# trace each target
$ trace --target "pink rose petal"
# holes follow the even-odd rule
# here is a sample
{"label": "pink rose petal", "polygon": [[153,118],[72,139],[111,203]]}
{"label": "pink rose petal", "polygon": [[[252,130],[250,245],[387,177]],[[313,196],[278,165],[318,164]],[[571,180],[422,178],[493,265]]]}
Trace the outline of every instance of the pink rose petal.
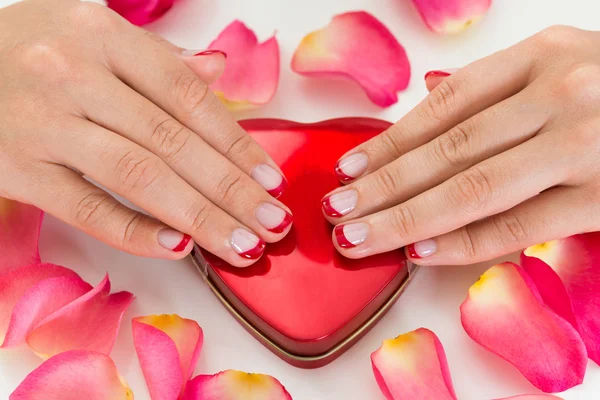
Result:
{"label": "pink rose petal", "polygon": [[110,282],[107,275],[100,284],[82,296],[43,319],[36,328],[31,331],[26,340],[28,344],[36,354],[45,359],[62,352],[75,349],[81,349],[99,352],[105,354],[109,354],[112,348],[118,332],[123,314],[133,299],[133,295],[128,292],[122,292],[110,294]]}
{"label": "pink rose petal", "polygon": [[232,23],[210,44],[209,48],[223,51],[228,55],[224,74],[211,87],[218,97],[232,110],[240,110],[266,104],[272,99],[278,87],[280,66],[280,58],[278,42],[274,36],[259,44],[256,35],[243,23],[237,20]]}
{"label": "pink rose petal", "polygon": [[40,260],[38,248],[38,244],[40,229],[43,217],[43,212],[34,207],[3,198],[0,198],[0,270],[16,267],[20,267],[33,264],[38,264]]}
{"label": "pink rose petal", "polygon": [[327,77],[343,77],[357,82],[364,90],[372,102],[382,107],[390,106],[398,101],[397,93],[407,88],[411,73],[410,64],[405,51],[388,29],[373,16],[365,12],[348,12],[334,17],[327,27],[311,33],[304,38],[293,56],[292,65],[293,71],[306,76]]}
{"label": "pink rose petal", "polygon": [[78,350],[71,350],[57,355],[49,359],[28,375],[25,379],[10,396],[8,400],[133,400],[133,393],[118,373],[114,363],[109,357],[103,354],[90,351]]}
{"label": "pink rose petal", "polygon": [[228,370],[212,375],[199,375],[188,383],[183,400],[292,400],[291,396],[278,380],[270,376],[262,374],[250,373],[232,370]]}
{"label": "pink rose petal", "polygon": [[570,322],[579,331],[587,348],[589,358],[600,365],[600,232],[594,232],[575,236],[530,247],[522,254],[522,264],[537,286],[545,302],[557,313]]}
{"label": "pink rose petal", "polygon": [[[28,318],[25,315],[13,316],[13,309],[18,305],[25,294],[30,290],[35,290],[36,286],[46,279],[58,277],[68,277],[74,279],[79,278],[75,272],[63,267],[51,264],[36,264],[0,272],[0,342],[4,341],[10,325],[15,323],[13,318]],[[34,309],[29,311],[35,312]]]}
{"label": "pink rose petal", "polygon": [[412,0],[426,25],[434,32],[441,34],[453,34],[461,32],[465,29],[482,19],[491,5],[491,0]]}
{"label": "pink rose petal", "polygon": [[542,394],[536,394],[532,395],[522,395],[504,398],[500,399],[495,399],[498,400],[563,400],[560,398],[552,395]]}
{"label": "pink rose petal", "polygon": [[203,331],[195,321],[182,318],[177,315],[155,315],[133,318],[132,323],[134,343],[141,367],[151,396],[152,400],[175,399],[182,395],[185,389],[185,385],[190,378],[195,368],[203,343]]}
{"label": "pink rose petal", "polygon": [[580,384],[584,378],[587,360],[587,354],[584,343],[575,329],[565,320],[557,315],[544,304],[540,295],[530,277],[517,265],[510,262],[491,267],[469,290],[469,295],[460,308],[463,327],[470,337],[476,342],[510,362],[536,387],[545,392],[553,393],[560,392]]}
{"label": "pink rose petal", "polygon": [[107,6],[112,9],[133,24],[140,26],[150,23],[161,17],[173,6],[174,0],[107,0]]}
{"label": "pink rose petal", "polygon": [[371,355],[372,366],[378,385],[388,400],[418,399],[457,400],[453,387],[445,353],[442,344],[434,333],[424,328],[416,330],[385,341],[381,347]]}

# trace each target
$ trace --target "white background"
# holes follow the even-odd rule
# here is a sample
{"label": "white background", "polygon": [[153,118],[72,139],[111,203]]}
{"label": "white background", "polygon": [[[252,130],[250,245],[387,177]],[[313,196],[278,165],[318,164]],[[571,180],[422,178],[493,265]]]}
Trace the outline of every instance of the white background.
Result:
{"label": "white background", "polygon": [[[589,29],[600,29],[600,7],[595,0],[495,0],[487,18],[464,34],[450,38],[438,37],[427,30],[408,0],[181,0],[168,15],[150,27],[181,46],[202,50],[234,17],[243,20],[264,40],[276,30],[282,52],[282,70],[280,88],[273,102],[253,115],[312,121],[341,116],[373,116],[395,121],[414,106],[426,93],[422,78],[426,70],[458,67],[492,52],[511,45],[552,24],[568,24]],[[138,258],[116,251],[48,217],[44,225],[41,242],[42,258],[74,269],[93,284],[97,284],[108,270],[115,290],[130,290],[138,297],[127,313],[112,356],[134,391],[136,399],[148,399],[147,393],[132,345],[130,320],[133,316],[157,313],[176,313],[198,321],[205,331],[205,345],[195,373],[213,373],[225,369],[237,369],[271,374],[280,379],[296,400],[344,399],[349,400],[383,399],[372,375],[369,354],[380,346],[381,340],[423,326],[436,332],[445,346],[458,398],[465,400],[483,400],[537,391],[513,368],[496,356],[485,351],[470,340],[461,328],[458,308],[469,288],[485,267],[442,267],[422,269],[415,281],[390,312],[370,333],[334,363],[317,370],[296,369],[279,360],[244,331],[217,301],[187,261],[171,262]],[[412,64],[413,76],[409,89],[401,94],[399,104],[383,111],[370,104],[360,90],[351,84],[310,82],[292,73],[288,66],[295,47],[306,33],[326,25],[332,16],[345,11],[366,9],[383,21],[406,48]],[[39,360],[25,348],[0,352],[0,398],[5,399],[25,376],[39,364]],[[600,394],[600,368],[591,362],[584,384],[561,395],[567,400],[599,398]],[[10,1],[0,0],[0,5],[7,5]]]}

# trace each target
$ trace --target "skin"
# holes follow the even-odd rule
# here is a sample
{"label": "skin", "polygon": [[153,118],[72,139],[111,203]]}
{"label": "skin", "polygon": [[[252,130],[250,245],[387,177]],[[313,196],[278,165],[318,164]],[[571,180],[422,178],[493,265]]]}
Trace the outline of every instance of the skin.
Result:
{"label": "skin", "polygon": [[600,50],[600,33],[558,26],[547,29],[511,47],[462,68],[447,77],[430,76],[426,83],[431,92],[425,100],[387,131],[346,154],[364,152],[368,158],[367,170],[350,184],[333,192],[353,189],[358,192],[358,201],[353,211],[341,218],[328,218],[334,224],[366,223],[369,229],[365,242],[351,248],[341,248],[333,238],[338,251],[349,258],[359,258],[407,246],[409,255],[420,249],[435,250],[420,258],[411,257],[414,262],[423,265],[453,265],[474,263],[505,255],[537,243],[600,229]]}
{"label": "skin", "polygon": [[[236,122],[207,87],[224,71],[224,55],[185,56],[182,49],[129,23],[102,5],[67,0],[54,1],[30,0],[0,10],[0,172],[0,196],[34,205],[116,248],[141,256],[171,259],[180,259],[191,251],[192,243],[177,253],[159,243],[161,232],[188,233],[196,243],[235,266],[244,267],[256,261],[243,258],[232,248],[231,238],[233,230],[244,229],[271,243],[282,239],[290,229],[277,234],[269,231],[256,220],[255,211],[261,204],[269,203],[289,212],[288,208],[268,194],[250,175],[256,166],[265,164],[280,172],[272,160]],[[84,175],[153,216],[138,212],[118,202],[111,194],[84,179]]]}

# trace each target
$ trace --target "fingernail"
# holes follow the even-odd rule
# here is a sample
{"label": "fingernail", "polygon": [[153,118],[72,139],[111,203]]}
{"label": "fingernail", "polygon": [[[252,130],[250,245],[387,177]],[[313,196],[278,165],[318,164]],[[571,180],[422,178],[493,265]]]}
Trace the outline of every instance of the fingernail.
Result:
{"label": "fingernail", "polygon": [[437,248],[436,242],[430,238],[426,240],[422,241],[411,244],[407,246],[407,251],[408,255],[412,258],[416,258],[417,259],[427,257],[431,255],[436,252]]}
{"label": "fingernail", "polygon": [[341,225],[336,226],[334,230],[337,241],[340,247],[345,248],[352,248],[362,243],[366,240],[369,230],[368,224],[364,223],[353,223],[355,224]]}
{"label": "fingernail", "polygon": [[287,186],[287,182],[279,172],[272,167],[268,165],[264,164],[260,164],[253,169],[251,173],[251,177],[256,181],[272,196],[276,198],[280,196],[283,193]]}
{"label": "fingernail", "polygon": [[340,181],[345,182],[353,180],[362,175],[366,171],[368,164],[368,156],[364,153],[361,152],[347,156],[338,161],[336,165],[335,170],[337,176]]}
{"label": "fingernail", "polygon": [[270,203],[263,203],[255,210],[255,215],[259,223],[268,230],[274,233],[281,233],[286,230],[293,220],[293,216],[286,211]]}
{"label": "fingernail", "polygon": [[332,217],[340,217],[349,213],[356,207],[357,200],[358,198],[358,194],[356,190],[346,190],[341,192],[333,194],[327,197],[322,200],[322,207],[326,215]]}
{"label": "fingernail", "polygon": [[227,55],[224,51],[211,49],[209,50],[185,50],[181,52],[182,55],[191,57],[198,56],[206,56],[216,54],[220,54],[227,59]]}
{"label": "fingernail", "polygon": [[457,71],[457,69],[444,69],[442,70],[435,70],[429,71],[425,74],[425,78],[424,79],[426,80],[431,77],[446,77]]}
{"label": "fingernail", "polygon": [[184,251],[187,247],[191,239],[191,236],[171,229],[164,229],[158,232],[158,241],[161,246],[165,248],[174,252],[179,252]]}
{"label": "fingernail", "polygon": [[255,235],[243,229],[237,229],[232,233],[231,240],[231,244],[235,251],[242,257],[248,259],[258,259],[263,254],[265,247],[265,242]]}

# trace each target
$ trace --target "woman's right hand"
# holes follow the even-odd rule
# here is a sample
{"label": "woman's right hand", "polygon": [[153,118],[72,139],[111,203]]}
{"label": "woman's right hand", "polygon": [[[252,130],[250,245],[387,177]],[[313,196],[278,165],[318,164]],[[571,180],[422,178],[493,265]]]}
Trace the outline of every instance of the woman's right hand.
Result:
{"label": "woman's right hand", "polygon": [[[197,57],[129,23],[110,10],[100,5],[69,0],[28,0],[0,10],[0,196],[31,204],[117,248],[142,256],[172,259],[182,258],[191,251],[190,237],[202,247],[233,265],[241,267],[252,264],[262,254],[265,243],[281,240],[289,230],[291,219],[288,208],[274,198],[284,187],[285,181],[277,165],[237,123],[207,87],[223,67],[224,57],[217,53]],[[124,206],[106,192],[84,179],[83,174],[151,214],[153,218]]]}

